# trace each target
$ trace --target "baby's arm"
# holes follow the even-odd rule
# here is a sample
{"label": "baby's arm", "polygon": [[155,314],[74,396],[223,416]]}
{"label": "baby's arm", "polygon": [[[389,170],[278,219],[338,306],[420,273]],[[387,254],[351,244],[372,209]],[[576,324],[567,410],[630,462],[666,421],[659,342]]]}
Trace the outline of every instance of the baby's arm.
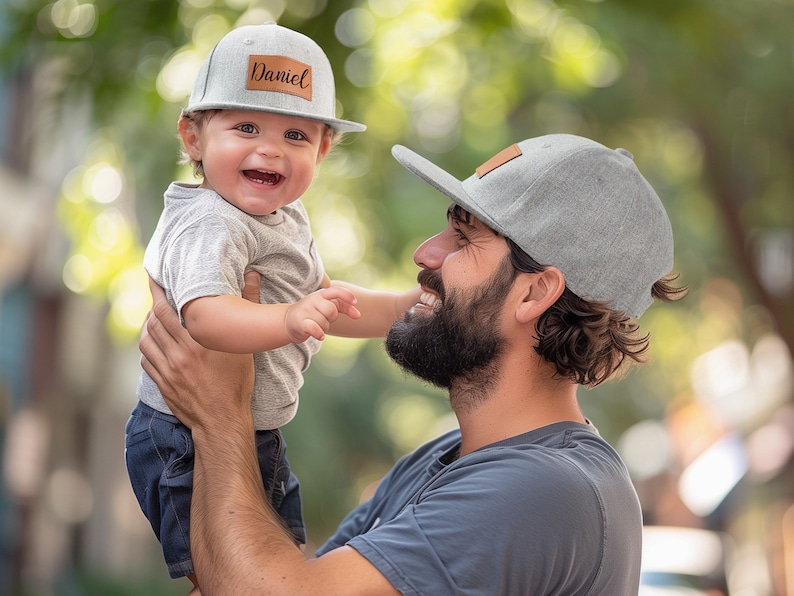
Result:
{"label": "baby's arm", "polygon": [[356,298],[356,307],[361,314],[360,318],[355,320],[347,317],[341,317],[332,323],[328,332],[332,335],[346,337],[369,338],[384,338],[392,324],[419,301],[421,291],[419,287],[403,293],[365,289],[346,282],[334,280],[331,284],[330,288],[344,288],[352,292]]}
{"label": "baby's arm", "polygon": [[361,315],[355,306],[356,298],[349,289],[339,287],[320,289],[293,304],[258,304],[237,296],[229,295],[198,298],[185,305],[182,310],[186,328],[198,343],[212,350],[235,353],[249,353],[260,352],[282,347],[290,343],[300,343],[311,337],[322,340],[330,325],[342,314],[355,319]]}

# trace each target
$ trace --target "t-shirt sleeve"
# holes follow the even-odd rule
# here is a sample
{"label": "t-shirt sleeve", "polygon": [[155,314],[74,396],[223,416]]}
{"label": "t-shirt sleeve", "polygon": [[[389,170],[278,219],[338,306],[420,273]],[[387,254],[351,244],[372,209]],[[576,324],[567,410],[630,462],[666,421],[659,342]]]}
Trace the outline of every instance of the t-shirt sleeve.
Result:
{"label": "t-shirt sleeve", "polygon": [[529,459],[512,451],[506,451],[507,459],[496,462],[469,456],[470,462],[450,470],[424,489],[394,518],[364,534],[352,538],[348,543],[371,562],[401,593],[430,595],[459,593],[472,594],[554,594],[554,586],[565,582],[568,590],[579,581],[583,590],[566,593],[585,593],[597,572],[602,531],[602,515],[592,489],[575,467],[544,460],[543,453]]}
{"label": "t-shirt sleeve", "polygon": [[213,214],[209,214],[201,221],[201,225],[188,227],[170,241],[167,247],[167,258],[164,263],[163,272],[166,285],[170,288],[178,311],[187,303],[199,297],[225,295],[241,295],[244,273],[249,261],[248,241],[243,231],[236,229],[228,219]]}

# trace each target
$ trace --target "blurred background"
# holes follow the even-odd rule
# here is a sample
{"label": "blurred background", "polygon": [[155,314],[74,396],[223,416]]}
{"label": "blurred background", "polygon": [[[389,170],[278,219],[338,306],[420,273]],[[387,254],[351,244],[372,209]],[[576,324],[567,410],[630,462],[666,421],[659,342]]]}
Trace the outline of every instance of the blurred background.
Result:
{"label": "blurred background", "polygon": [[[324,164],[305,201],[330,276],[373,287],[404,289],[415,283],[414,247],[444,226],[446,200],[395,164],[388,150],[403,143],[463,178],[494,153],[522,138],[553,132],[574,133],[629,150],[668,208],[676,239],[676,268],[691,291],[683,302],[651,307],[641,324],[652,335],[651,365],[634,370],[626,379],[579,394],[583,410],[626,460],[640,495],[647,525],[642,594],[794,595],[794,420],[791,355],[794,338],[794,0],[123,0],[1,0],[0,5],[0,587],[0,595],[185,595],[190,582],[169,580],[155,538],[132,496],[123,463],[123,432],[139,372],[137,335],[150,302],[140,259],[161,210],[163,191],[172,179],[191,180],[191,172],[177,166],[176,121],[201,63],[216,42],[233,27],[273,20],[313,37],[328,53],[337,76],[338,115],[368,124],[368,132],[349,136]],[[403,375],[386,358],[381,342],[329,338],[308,372],[297,418],[285,428],[292,464],[302,482],[311,543],[319,544],[399,455],[454,424],[444,395]]]}

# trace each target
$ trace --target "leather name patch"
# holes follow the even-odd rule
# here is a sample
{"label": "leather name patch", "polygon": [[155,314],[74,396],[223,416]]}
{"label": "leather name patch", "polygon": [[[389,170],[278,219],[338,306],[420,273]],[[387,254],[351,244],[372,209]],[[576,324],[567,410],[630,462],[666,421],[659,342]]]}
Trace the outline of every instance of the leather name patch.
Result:
{"label": "leather name patch", "polygon": [[312,75],[311,66],[301,62],[285,56],[250,55],[246,88],[253,90],[260,90],[284,93],[298,96],[311,101],[312,97]]}
{"label": "leather name patch", "polygon": [[476,172],[479,178],[483,177],[487,174],[522,154],[520,149],[517,144],[513,144],[498,153],[476,169]]}

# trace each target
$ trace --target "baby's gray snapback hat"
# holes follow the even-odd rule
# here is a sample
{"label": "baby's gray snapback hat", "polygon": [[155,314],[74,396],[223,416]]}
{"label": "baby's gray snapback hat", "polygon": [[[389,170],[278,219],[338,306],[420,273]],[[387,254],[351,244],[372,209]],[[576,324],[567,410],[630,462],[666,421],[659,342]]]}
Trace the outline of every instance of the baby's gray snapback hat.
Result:
{"label": "baby's gray snapback hat", "polygon": [[339,132],[360,132],[366,130],[365,124],[335,118],[336,105],[334,76],[329,60],[319,45],[307,36],[271,22],[260,25],[242,26],[231,31],[218,42],[201,67],[185,112],[213,109],[224,109],[261,111],[310,119],[326,123]]}
{"label": "baby's gray snapback hat", "polygon": [[560,269],[570,290],[583,299],[610,303],[612,309],[625,311],[629,317],[638,318],[653,301],[651,290],[654,283],[672,271],[673,263],[673,238],[669,218],[657,194],[636,167],[631,154],[623,149],[610,149],[592,140],[569,134],[554,134],[524,140],[505,149],[480,166],[473,175],[462,181],[404,146],[393,146],[392,153],[401,164],[500,234],[509,238],[538,263]]}

